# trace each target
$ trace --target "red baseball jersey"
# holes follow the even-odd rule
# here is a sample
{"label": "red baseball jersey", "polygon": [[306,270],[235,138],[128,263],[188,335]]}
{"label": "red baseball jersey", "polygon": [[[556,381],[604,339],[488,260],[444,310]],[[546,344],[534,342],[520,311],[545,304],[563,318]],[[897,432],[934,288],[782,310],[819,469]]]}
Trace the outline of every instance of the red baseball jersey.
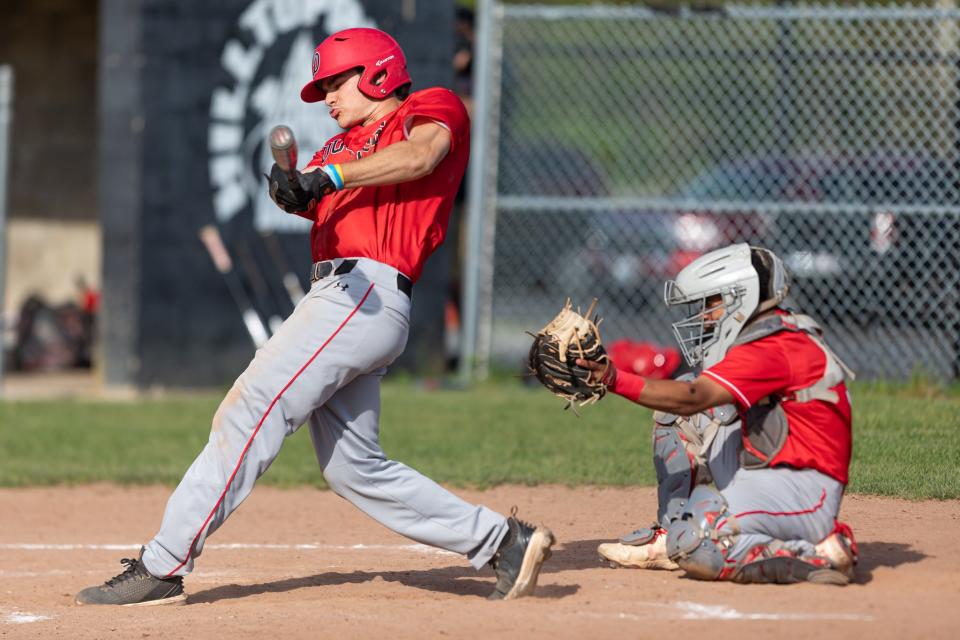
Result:
{"label": "red baseball jersey", "polygon": [[358,126],[331,138],[307,166],[320,166],[354,161],[387,146],[406,139],[415,118],[429,119],[445,127],[451,134],[451,149],[432,173],[416,180],[399,184],[350,188],[327,195],[305,216],[314,221],[311,236],[313,261],[344,257],[365,257],[393,266],[416,282],[426,260],[445,238],[453,201],[464,174],[469,155],[469,119],[463,103],[449,89],[434,88],[411,93],[396,110],[368,126]]}
{"label": "red baseball jersey", "polygon": [[826,355],[805,333],[782,331],[752,342],[731,348],[723,360],[702,373],[730,391],[741,413],[766,396],[775,395],[783,397],[782,406],[787,418],[789,427],[788,438],[783,448],[771,461],[771,466],[786,465],[799,469],[814,468],[846,485],[852,448],[851,424],[852,420],[849,396],[844,382],[832,388],[840,396],[837,404],[819,400],[802,403],[789,399],[792,392],[809,387],[823,376],[826,365]]}

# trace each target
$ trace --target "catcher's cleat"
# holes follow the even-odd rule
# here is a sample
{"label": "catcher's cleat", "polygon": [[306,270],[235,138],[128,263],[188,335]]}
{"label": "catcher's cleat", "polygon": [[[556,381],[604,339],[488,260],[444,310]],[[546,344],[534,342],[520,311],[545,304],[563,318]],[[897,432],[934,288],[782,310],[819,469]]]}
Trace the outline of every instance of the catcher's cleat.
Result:
{"label": "catcher's cleat", "polygon": [[743,584],[759,583],[764,584],[789,584],[801,582],[841,586],[849,584],[850,578],[832,567],[829,559],[818,556],[797,556],[782,547],[782,543],[775,541],[755,546],[741,562],[735,572],[729,577],[732,581]]}
{"label": "catcher's cleat", "polygon": [[644,569],[675,570],[679,569],[679,565],[668,558],[666,547],[666,531],[660,527],[652,530],[647,542],[639,544],[609,543],[604,543],[597,546],[601,561],[609,563],[612,567],[623,567]]}
{"label": "catcher's cleat", "polygon": [[852,581],[855,577],[855,566],[858,561],[858,548],[851,529],[847,524],[838,522],[835,531],[815,546],[817,555],[827,559],[834,570],[839,572]]}
{"label": "catcher's cleat", "polygon": [[125,568],[123,572],[101,585],[87,588],[78,593],[74,602],[79,605],[112,605],[127,606],[180,605],[186,603],[186,596],[183,592],[182,576],[162,579],[155,577],[148,572],[142,563],[143,548],[141,548],[140,556],[136,559],[122,559],[121,563]]}
{"label": "catcher's cleat", "polygon": [[535,589],[541,566],[551,555],[550,547],[554,544],[555,538],[551,531],[543,526],[535,526],[518,519],[514,507],[508,520],[508,532],[490,563],[497,577],[497,581],[495,589],[488,599],[493,600],[508,600],[531,595]]}

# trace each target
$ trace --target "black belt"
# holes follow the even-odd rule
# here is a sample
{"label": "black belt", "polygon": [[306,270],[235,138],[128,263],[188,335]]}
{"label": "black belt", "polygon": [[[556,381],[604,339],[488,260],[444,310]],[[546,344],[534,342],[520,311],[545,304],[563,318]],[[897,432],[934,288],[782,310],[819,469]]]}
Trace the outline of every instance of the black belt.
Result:
{"label": "black belt", "polygon": [[[335,262],[331,260],[327,260],[313,263],[310,277],[311,283],[331,275],[343,275],[351,272],[356,266],[358,261],[355,259],[347,259],[340,262],[340,264],[335,266]],[[398,272],[397,277],[397,289],[410,297],[412,296],[412,282],[408,277],[403,274]]]}

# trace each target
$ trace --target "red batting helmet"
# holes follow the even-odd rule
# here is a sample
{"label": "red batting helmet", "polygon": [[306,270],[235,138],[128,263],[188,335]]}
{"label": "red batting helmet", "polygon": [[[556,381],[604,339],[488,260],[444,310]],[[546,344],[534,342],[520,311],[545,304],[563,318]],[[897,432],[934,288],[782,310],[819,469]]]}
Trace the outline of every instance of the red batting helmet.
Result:
{"label": "red batting helmet", "polygon": [[[403,85],[411,82],[406,66],[405,56],[397,42],[385,32],[370,28],[351,28],[334,33],[318,45],[313,55],[312,70],[313,76],[311,81],[302,88],[301,99],[309,103],[323,101],[327,93],[320,88],[320,81],[358,67],[362,68],[358,89],[372,99],[384,98]],[[373,80],[385,73],[380,83],[374,85]]]}

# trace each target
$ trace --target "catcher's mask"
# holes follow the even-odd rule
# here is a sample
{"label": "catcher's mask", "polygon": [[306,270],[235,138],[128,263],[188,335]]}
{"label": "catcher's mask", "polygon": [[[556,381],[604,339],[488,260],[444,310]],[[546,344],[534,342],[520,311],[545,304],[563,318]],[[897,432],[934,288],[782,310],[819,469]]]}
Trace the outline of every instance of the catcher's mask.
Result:
{"label": "catcher's mask", "polygon": [[666,283],[664,297],[667,306],[688,305],[688,313],[685,318],[673,324],[673,329],[684,357],[690,366],[707,368],[719,362],[735,341],[744,326],[758,314],[778,306],[786,297],[789,287],[789,276],[781,260],[769,250],[741,243],[705,254],[683,269],[675,279]]}

